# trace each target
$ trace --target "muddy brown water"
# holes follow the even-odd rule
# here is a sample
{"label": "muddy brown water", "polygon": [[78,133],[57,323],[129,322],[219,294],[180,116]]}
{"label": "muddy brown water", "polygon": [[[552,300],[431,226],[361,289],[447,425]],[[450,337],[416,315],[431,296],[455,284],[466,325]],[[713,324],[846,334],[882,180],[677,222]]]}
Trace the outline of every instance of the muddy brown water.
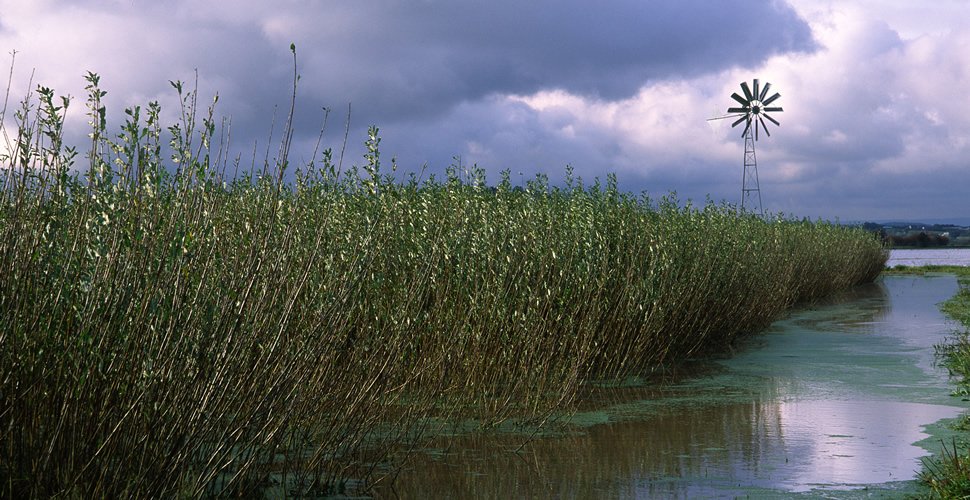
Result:
{"label": "muddy brown water", "polygon": [[937,305],[958,291],[954,276],[940,275],[924,277],[884,276],[874,284],[858,287],[814,306],[798,309],[746,342],[732,357],[704,363],[689,375],[658,386],[590,390],[568,433],[531,439],[524,446],[522,435],[488,434],[454,437],[438,442],[416,454],[392,484],[381,481],[377,493],[380,497],[425,498],[680,498],[896,497],[920,491],[916,479],[923,458],[952,435],[947,425],[969,407],[966,401],[953,396],[946,369],[937,366],[934,348],[957,328],[943,317]]}

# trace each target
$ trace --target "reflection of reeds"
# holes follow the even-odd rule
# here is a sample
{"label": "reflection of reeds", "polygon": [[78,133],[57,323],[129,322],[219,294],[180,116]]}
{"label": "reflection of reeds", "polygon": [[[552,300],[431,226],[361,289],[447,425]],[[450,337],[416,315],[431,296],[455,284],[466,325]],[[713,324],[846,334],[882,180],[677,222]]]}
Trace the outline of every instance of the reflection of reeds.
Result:
{"label": "reflection of reeds", "polygon": [[[642,420],[614,423],[592,427],[580,435],[532,440],[517,452],[518,440],[510,436],[472,436],[450,439],[446,451],[440,455],[418,454],[392,484],[378,486],[381,492],[393,492],[404,498],[504,498],[511,492],[522,498],[686,498],[709,495],[703,489],[712,485],[723,488],[733,487],[742,476],[772,464],[760,463],[763,457],[783,454],[782,450],[765,448],[785,446],[781,439],[781,416],[776,404],[747,403],[664,407]],[[747,472],[729,469],[739,464],[752,469]]]}
{"label": "reflection of reeds", "polygon": [[[14,115],[19,129],[10,137],[0,188],[0,483],[8,495],[136,496],[229,494],[270,487],[283,480],[285,488],[306,493],[337,492],[349,477],[367,477],[388,450],[418,438],[429,419],[473,418],[488,427],[511,417],[539,420],[570,404],[581,381],[638,374],[728,344],[737,336],[760,328],[791,304],[874,278],[884,264],[884,250],[866,233],[830,225],[739,217],[724,207],[680,208],[673,199],[652,203],[617,191],[614,181],[586,188],[570,179],[566,188],[550,188],[541,178],[514,190],[506,174],[494,189],[486,188],[480,171],[463,181],[453,169],[445,181],[393,183],[382,173],[376,128],[371,130],[364,166],[341,174],[328,151],[286,183],[289,128],[277,161],[254,173],[225,177],[224,151],[209,150],[217,130],[211,111],[197,124],[194,93],[178,90],[183,105],[165,154],[157,104],[127,110],[128,120],[117,137],[107,135],[97,75],[88,75],[92,142],[83,179],[74,173],[76,152],[62,144],[64,106],[43,88]],[[174,175],[164,164],[170,154]]]}

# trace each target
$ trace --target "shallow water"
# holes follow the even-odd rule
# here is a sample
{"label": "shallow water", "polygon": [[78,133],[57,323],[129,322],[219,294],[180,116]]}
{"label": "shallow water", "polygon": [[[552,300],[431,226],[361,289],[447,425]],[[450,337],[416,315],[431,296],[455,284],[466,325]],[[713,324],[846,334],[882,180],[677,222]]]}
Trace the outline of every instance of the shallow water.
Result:
{"label": "shallow water", "polygon": [[584,406],[597,408],[576,414],[574,431],[566,435],[533,439],[523,446],[521,436],[486,435],[454,438],[415,457],[390,488],[383,486],[379,492],[405,497],[500,498],[517,497],[611,498],[784,497],[801,494],[812,496],[865,496],[912,491],[927,447],[935,447],[946,432],[942,419],[957,417],[967,404],[951,395],[946,371],[935,365],[934,349],[955,327],[940,314],[936,304],[952,296],[958,288],[954,277],[888,276],[812,307],[798,310],[741,346],[733,357],[705,364],[699,374],[658,387],[592,389]]}
{"label": "shallow water", "polygon": [[894,267],[900,265],[910,266],[943,265],[970,266],[970,248],[929,248],[925,249],[894,249],[890,251],[890,257],[887,263],[887,267]]}

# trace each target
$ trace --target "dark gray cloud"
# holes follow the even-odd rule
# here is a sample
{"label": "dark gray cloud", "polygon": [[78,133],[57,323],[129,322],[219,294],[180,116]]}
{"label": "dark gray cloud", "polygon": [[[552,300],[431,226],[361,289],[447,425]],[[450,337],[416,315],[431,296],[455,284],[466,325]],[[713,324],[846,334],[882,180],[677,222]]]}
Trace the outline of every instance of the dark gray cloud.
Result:
{"label": "dark gray cloud", "polygon": [[[617,1],[593,6],[585,2],[542,2],[409,2],[389,1],[293,8],[277,20],[283,34],[266,32],[273,18],[260,18],[262,38],[245,40],[256,28],[245,23],[230,24],[205,35],[209,49],[196,55],[203,75],[210,71],[244,76],[219,88],[232,109],[236,129],[253,130],[265,125],[275,106],[285,102],[290,61],[283,40],[297,43],[301,79],[297,123],[298,139],[312,143],[324,106],[334,109],[332,125],[341,123],[346,103],[354,103],[351,151],[358,153],[365,126],[377,123],[382,129],[385,148],[411,170],[428,163],[439,173],[454,155],[465,154],[496,172],[504,167],[523,172],[542,170],[560,172],[568,162],[589,178],[620,166],[625,160],[618,138],[592,128],[568,139],[551,133],[548,114],[542,116],[490,96],[533,93],[546,89],[559,89],[598,100],[630,98],[644,85],[721,71],[727,68],[758,64],[773,56],[790,52],[805,53],[817,48],[809,26],[784,2],[747,1],[725,6],[697,0],[674,2]],[[486,146],[487,151],[469,155],[475,144]],[[263,96],[251,105],[246,96]]]}
{"label": "dark gray cloud", "polygon": [[528,94],[551,87],[605,100],[629,97],[644,85],[672,78],[681,78],[759,63],[776,54],[811,51],[816,47],[809,27],[787,4],[773,0],[748,0],[726,4],[698,0],[666,1],[620,0],[597,4],[578,1],[463,1],[280,2],[270,6],[258,1],[241,1],[230,7],[190,2],[145,4],[113,0],[90,0],[57,10],[9,2],[4,11],[19,10],[18,37],[29,45],[42,45],[44,37],[62,37],[59,43],[72,43],[66,50],[50,50],[42,64],[67,68],[83,66],[73,77],[77,81],[86,70],[100,72],[113,99],[159,98],[172,102],[167,80],[193,80],[198,69],[201,95],[221,94],[224,110],[232,115],[235,128],[244,135],[266,129],[276,107],[286,103],[292,68],[288,46],[293,41],[298,48],[301,79],[299,130],[314,135],[321,107],[341,108],[352,101],[356,123],[405,123],[443,116],[462,102],[475,102],[493,94]]}
{"label": "dark gray cloud", "polygon": [[[438,114],[463,100],[476,100],[492,93],[529,94],[543,89],[558,88],[583,95],[607,99],[629,98],[643,85],[671,78],[685,78],[738,66],[753,66],[776,54],[812,50],[816,47],[809,26],[786,4],[774,1],[752,1],[716,3],[700,0],[660,1],[625,0],[600,3],[543,0],[526,2],[425,1],[421,2],[377,1],[355,5],[353,14],[338,12],[330,16],[326,7],[307,14],[321,21],[297,34],[313,50],[305,61],[304,74],[332,98],[363,102],[379,111],[383,121]],[[336,22],[341,24],[336,34],[328,32]]]}

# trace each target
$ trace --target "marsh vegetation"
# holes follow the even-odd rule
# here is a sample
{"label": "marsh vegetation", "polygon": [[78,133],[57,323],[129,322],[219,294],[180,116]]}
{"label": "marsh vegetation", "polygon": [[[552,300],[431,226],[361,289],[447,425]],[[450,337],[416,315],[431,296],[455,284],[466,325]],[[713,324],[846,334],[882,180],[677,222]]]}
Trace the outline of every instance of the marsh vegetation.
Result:
{"label": "marsh vegetation", "polygon": [[[965,399],[970,393],[970,268],[961,266],[928,266],[923,272],[945,272],[957,275],[960,288],[957,294],[941,305],[941,310],[962,326],[949,341],[937,346],[937,351],[944,364],[955,377],[958,387],[954,394]],[[925,466],[921,477],[932,489],[933,493],[940,498],[966,498],[970,493],[970,438],[967,433],[970,429],[970,416],[964,415],[956,427],[961,433],[949,443],[944,443],[942,451],[940,455],[924,461]],[[919,272],[918,268],[910,272]]]}
{"label": "marsh vegetation", "polygon": [[406,449],[434,430],[436,423],[470,419],[483,429],[510,420],[537,427],[569,409],[579,386],[590,381],[650,374],[684,360],[725,349],[738,337],[758,331],[790,306],[877,277],[887,257],[882,245],[866,231],[827,224],[739,216],[728,206],[684,204],[672,197],[656,200],[621,192],[613,177],[589,183],[570,174],[556,187],[541,176],[515,187],[506,174],[490,186],[481,170],[452,167],[443,179],[394,178],[382,159],[376,127],[366,137],[367,152],[359,166],[343,168],[341,154],[326,148],[302,165],[291,164],[289,122],[276,154],[248,162],[227,155],[213,108],[197,109],[197,95],[173,82],[182,104],[176,123],[162,125],[158,103],[127,109],[121,131],[109,133],[98,75],[87,75],[90,140],[83,155],[64,143],[64,118],[70,101],[41,86],[10,113],[0,183],[0,482],[5,496],[193,496],[239,494],[278,486],[292,493],[340,492],[350,478],[366,482],[402,459],[390,451]]}

